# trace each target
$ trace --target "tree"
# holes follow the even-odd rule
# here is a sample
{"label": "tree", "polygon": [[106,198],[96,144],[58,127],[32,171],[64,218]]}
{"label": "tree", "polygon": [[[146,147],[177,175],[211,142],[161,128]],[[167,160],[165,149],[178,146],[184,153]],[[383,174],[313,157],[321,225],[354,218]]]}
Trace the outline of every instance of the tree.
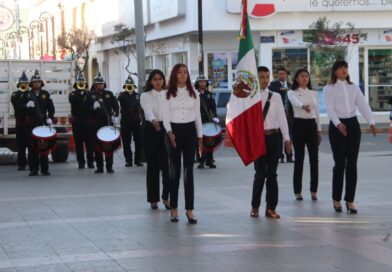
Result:
{"label": "tree", "polygon": [[117,48],[126,56],[127,60],[127,64],[125,68],[128,73],[130,74],[137,75],[137,73],[131,72],[129,68],[131,61],[131,57],[133,56],[136,60],[136,42],[135,29],[131,29],[124,24],[120,23],[121,24],[116,24],[114,27],[115,34],[112,36],[111,43],[117,45]]}
{"label": "tree", "polygon": [[85,65],[88,61],[89,57],[89,49],[91,44],[95,38],[95,33],[86,29],[77,29],[75,30],[71,30],[62,34],[62,35],[58,36],[57,41],[59,45],[63,48],[67,50],[71,53],[71,60],[75,61],[77,65],[75,65],[75,76],[79,71],[83,72],[85,69]]}

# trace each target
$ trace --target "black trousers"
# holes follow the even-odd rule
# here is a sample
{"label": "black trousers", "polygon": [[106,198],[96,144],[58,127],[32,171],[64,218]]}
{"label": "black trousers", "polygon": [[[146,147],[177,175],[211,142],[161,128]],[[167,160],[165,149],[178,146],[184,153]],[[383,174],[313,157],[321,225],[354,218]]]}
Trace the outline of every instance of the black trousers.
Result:
{"label": "black trousers", "polygon": [[329,138],[335,164],[333,168],[333,193],[332,198],[336,201],[340,201],[342,196],[344,173],[346,178],[344,201],[353,202],[355,197],[355,193],[357,182],[357,163],[360,145],[361,136],[361,132],[357,117],[346,119],[339,119],[347,128],[347,135],[346,137],[342,135],[332,122],[330,122],[329,129]]}
{"label": "black trousers", "polygon": [[168,200],[169,196],[169,174],[168,157],[165,144],[166,131],[164,129],[162,121],[160,124],[161,130],[157,132],[150,122],[144,122],[142,132],[143,138],[144,148],[146,156],[147,166],[147,174],[146,178],[147,192],[147,202],[159,202],[160,198],[159,196],[160,192],[160,171],[162,171],[162,183],[163,187],[162,194],[162,200]]}
{"label": "black trousers", "polygon": [[16,129],[15,127],[16,133],[17,153],[18,153],[17,158],[17,162],[19,167],[25,167],[27,164],[26,154],[26,150],[28,147],[28,138],[31,136],[28,134],[28,130],[25,123],[21,124],[16,124]]}
{"label": "black trousers", "polygon": [[318,184],[318,137],[317,124],[315,119],[306,119],[294,118],[293,123],[293,135],[292,139],[295,152],[295,161],[294,168],[293,181],[294,193],[299,195],[302,191],[302,186],[303,168],[305,152],[305,145],[308,151],[310,167],[310,192],[317,192]]}
{"label": "black trousers", "polygon": [[254,162],[255,173],[254,177],[252,197],[252,203],[251,201],[252,208],[259,208],[261,200],[261,197],[265,181],[266,181],[266,200],[267,206],[265,208],[275,210],[278,202],[278,194],[277,171],[278,163],[280,155],[280,151],[281,141],[279,134],[273,134],[271,135],[266,135],[265,137],[267,153],[259,158]]}
{"label": "black trousers", "polygon": [[174,133],[176,141],[176,148],[172,148],[172,147],[167,139],[167,143],[169,158],[169,173],[170,195],[170,205],[172,209],[176,209],[178,206],[178,198],[179,182],[181,174],[181,157],[183,160],[183,172],[184,180],[185,202],[185,210],[194,210],[194,184],[193,167],[195,155],[195,147],[197,143],[197,135],[195,122],[191,122],[189,123],[171,123],[172,131]]}
{"label": "black trousers", "polygon": [[[101,127],[107,126],[107,123],[94,123],[93,127],[94,137],[94,143],[93,143],[95,147],[95,157],[96,165],[97,169],[103,169],[104,164],[103,161],[103,153],[99,148],[99,147],[97,144],[97,140],[96,136],[98,131]],[[112,169],[113,165],[113,154],[105,154],[105,157],[106,169]]]}
{"label": "black trousers", "polygon": [[73,121],[72,128],[75,144],[77,160],[80,165],[84,165],[86,161],[85,159],[84,148],[86,148],[87,161],[89,164],[94,162],[94,146],[93,146],[95,135],[93,134],[93,130],[89,121],[90,120],[84,120],[82,121]]}
{"label": "black trousers", "polygon": [[41,173],[49,172],[48,171],[49,168],[48,163],[48,155],[42,154],[41,154],[33,147],[32,142],[32,130],[36,127],[41,125],[43,124],[39,123],[33,122],[35,123],[30,123],[27,125],[29,138],[28,147],[29,156],[28,154],[29,170],[32,172],[38,172],[40,167]]}
{"label": "black trousers", "polygon": [[132,138],[133,136],[135,147],[135,152],[134,159],[135,163],[137,163],[141,162],[141,127],[139,122],[133,122],[131,123],[121,124],[121,135],[123,147],[124,155],[126,162],[132,162],[133,153],[131,148],[131,144]]}

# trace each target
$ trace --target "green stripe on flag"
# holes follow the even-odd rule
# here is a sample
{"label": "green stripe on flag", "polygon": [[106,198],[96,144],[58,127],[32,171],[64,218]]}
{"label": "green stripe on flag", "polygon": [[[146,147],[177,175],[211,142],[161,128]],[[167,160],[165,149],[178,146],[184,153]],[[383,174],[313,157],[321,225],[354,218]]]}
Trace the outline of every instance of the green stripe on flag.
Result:
{"label": "green stripe on flag", "polygon": [[252,49],[254,48],[253,40],[252,35],[250,28],[249,19],[248,15],[246,13],[246,38],[244,38],[240,39],[239,51],[238,56],[238,63],[244,56],[244,55]]}

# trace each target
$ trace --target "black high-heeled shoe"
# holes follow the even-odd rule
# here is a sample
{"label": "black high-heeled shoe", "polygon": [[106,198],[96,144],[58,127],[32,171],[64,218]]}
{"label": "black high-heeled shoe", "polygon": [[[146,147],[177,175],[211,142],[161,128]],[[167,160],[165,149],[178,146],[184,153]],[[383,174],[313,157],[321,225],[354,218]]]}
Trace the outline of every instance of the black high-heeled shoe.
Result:
{"label": "black high-heeled shoe", "polygon": [[154,203],[150,203],[151,209],[156,210],[158,209],[158,205],[155,201]]}
{"label": "black high-heeled shoe", "polygon": [[354,208],[350,208],[348,203],[346,203],[347,213],[352,214],[357,214],[358,212],[358,210]]}
{"label": "black high-heeled shoe", "polygon": [[169,200],[164,200],[163,198],[163,201],[162,201],[164,205],[167,210],[170,210],[170,204]]}
{"label": "black high-heeled shoe", "polygon": [[296,200],[299,201],[303,201],[303,197],[302,194],[295,194]]}
{"label": "black high-heeled shoe", "polygon": [[189,217],[187,213],[186,212],[186,216],[189,224],[197,224],[197,220],[196,217]]}
{"label": "black high-heeled shoe", "polygon": [[342,208],[341,205],[337,206],[336,207],[334,203],[333,205],[333,209],[334,207],[335,212],[340,213],[342,212]]}
{"label": "black high-heeled shoe", "polygon": [[176,216],[172,216],[172,212],[171,210],[170,217],[170,221],[175,223],[179,222],[179,217],[178,216],[174,217]]}

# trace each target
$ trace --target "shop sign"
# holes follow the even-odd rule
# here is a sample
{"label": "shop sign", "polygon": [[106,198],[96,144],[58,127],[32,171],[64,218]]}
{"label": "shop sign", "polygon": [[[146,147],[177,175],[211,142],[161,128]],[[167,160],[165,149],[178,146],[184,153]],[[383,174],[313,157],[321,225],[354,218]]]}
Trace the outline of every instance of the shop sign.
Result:
{"label": "shop sign", "polygon": [[[263,18],[282,12],[360,12],[392,10],[392,0],[249,0],[248,11],[251,16],[257,18]],[[230,13],[241,13],[241,1],[237,0],[226,0],[227,11]]]}
{"label": "shop sign", "polygon": [[0,6],[0,31],[5,31],[11,28],[14,23],[14,17],[12,11],[7,8],[3,6]]}
{"label": "shop sign", "polygon": [[185,6],[187,1],[179,0],[150,0],[150,19],[151,23],[154,23],[167,20],[185,15]]}
{"label": "shop sign", "polygon": [[385,30],[381,30],[380,36],[382,44],[383,43],[387,43],[392,44],[392,29],[389,29]]}
{"label": "shop sign", "polygon": [[280,46],[294,46],[303,45],[302,31],[288,30],[290,31],[283,31],[279,33],[279,40]]}

